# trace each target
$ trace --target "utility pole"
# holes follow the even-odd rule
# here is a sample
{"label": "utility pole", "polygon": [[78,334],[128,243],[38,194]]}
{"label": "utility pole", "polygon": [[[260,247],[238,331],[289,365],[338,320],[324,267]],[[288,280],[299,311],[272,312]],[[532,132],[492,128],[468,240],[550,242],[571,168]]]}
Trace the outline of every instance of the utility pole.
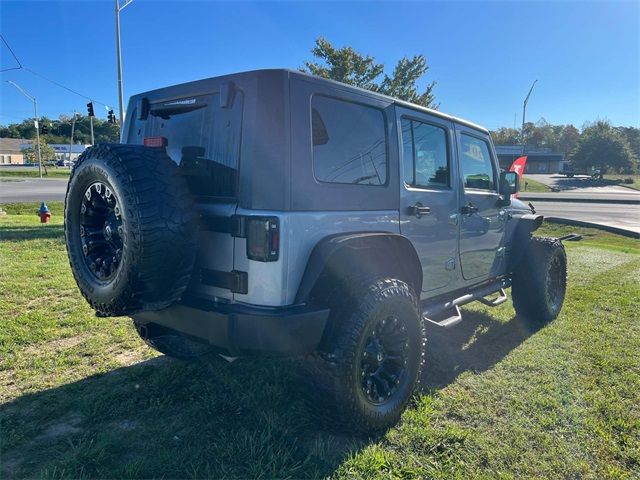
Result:
{"label": "utility pole", "polygon": [[124,122],[124,106],[122,72],[121,47],[120,36],[120,12],[134,0],[127,0],[124,5],[120,6],[120,0],[115,0],[116,31],[116,45],[117,55],[118,85],[119,107],[119,113],[120,127],[121,129]]}
{"label": "utility pole", "polygon": [[69,149],[69,167],[71,167],[71,158],[73,141],[74,131],[77,114],[75,109],[73,113],[72,126]]}
{"label": "utility pole", "polygon": [[91,141],[92,147],[95,143],[94,136],[93,119],[93,115],[91,115],[90,118],[90,125]]}
{"label": "utility pole", "polygon": [[523,155],[524,157],[525,149],[525,142],[524,133],[525,121],[526,109],[528,101],[534,87],[538,80],[536,79],[531,86],[531,87],[524,101],[523,106],[523,114],[522,121],[521,138],[522,148],[521,155]]}
{"label": "utility pole", "polygon": [[36,129],[36,148],[38,160],[39,173],[39,177],[42,178],[42,164],[40,144],[39,131],[39,119],[37,111],[37,103],[36,98],[30,95],[21,87],[13,81],[6,81],[10,84],[17,88],[24,96],[28,98],[33,102],[34,106],[34,113],[35,115],[34,122]]}

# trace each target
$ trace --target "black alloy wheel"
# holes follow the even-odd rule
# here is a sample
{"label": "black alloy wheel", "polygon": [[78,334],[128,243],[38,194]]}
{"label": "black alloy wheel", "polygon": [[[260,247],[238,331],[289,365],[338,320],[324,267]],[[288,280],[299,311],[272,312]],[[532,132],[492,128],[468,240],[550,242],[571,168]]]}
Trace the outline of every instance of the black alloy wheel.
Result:
{"label": "black alloy wheel", "polygon": [[123,243],[123,228],[120,207],[118,200],[110,187],[102,182],[95,182],[86,189],[80,207],[80,222],[79,226],[83,256],[86,265],[94,276],[99,280],[107,282],[113,279],[121,262]]}
{"label": "black alloy wheel", "polygon": [[409,346],[407,328],[403,321],[395,316],[389,316],[381,319],[377,322],[366,341],[360,362],[361,378],[361,388],[368,401],[375,405],[381,405],[397,392],[398,387],[404,378],[409,352]]}

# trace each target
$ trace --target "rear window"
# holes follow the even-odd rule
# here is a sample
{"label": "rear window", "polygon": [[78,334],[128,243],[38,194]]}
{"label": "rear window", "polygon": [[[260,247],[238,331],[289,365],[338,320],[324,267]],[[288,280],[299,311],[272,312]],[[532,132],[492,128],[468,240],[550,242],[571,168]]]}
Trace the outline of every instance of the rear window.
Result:
{"label": "rear window", "polygon": [[312,123],[313,167],[315,178],[321,182],[374,185],[385,185],[387,177],[387,149],[384,113],[377,108],[321,96],[314,96],[312,100]]}
{"label": "rear window", "polygon": [[226,109],[220,106],[219,94],[194,96],[151,104],[144,136],[161,136],[167,139],[166,152],[180,167],[188,182],[191,191],[194,195],[207,196],[236,197],[237,191],[242,115],[242,96],[239,92],[230,106]]}

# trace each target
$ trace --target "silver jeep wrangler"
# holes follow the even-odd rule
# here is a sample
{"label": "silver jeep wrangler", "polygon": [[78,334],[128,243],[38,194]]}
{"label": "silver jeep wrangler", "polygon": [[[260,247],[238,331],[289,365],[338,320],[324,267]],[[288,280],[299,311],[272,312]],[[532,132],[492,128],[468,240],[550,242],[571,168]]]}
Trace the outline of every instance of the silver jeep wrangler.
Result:
{"label": "silver jeep wrangler", "polygon": [[500,170],[488,130],[445,114],[357,88],[287,70],[261,70],[213,78],[142,93],[130,99],[120,144],[101,144],[88,149],[75,165],[66,196],[65,233],[71,268],[82,294],[100,316],[130,315],[142,339],[166,355],[189,359],[213,350],[226,355],[274,354],[298,355],[315,402],[343,426],[368,433],[383,430],[396,422],[419,382],[425,354],[425,322],[448,328],[462,320],[460,306],[476,300],[493,307],[507,301],[506,289],[511,286],[515,310],[526,322],[542,324],[558,316],[566,292],[566,256],[560,240],[532,237],[543,218],[517,199],[518,175]]}

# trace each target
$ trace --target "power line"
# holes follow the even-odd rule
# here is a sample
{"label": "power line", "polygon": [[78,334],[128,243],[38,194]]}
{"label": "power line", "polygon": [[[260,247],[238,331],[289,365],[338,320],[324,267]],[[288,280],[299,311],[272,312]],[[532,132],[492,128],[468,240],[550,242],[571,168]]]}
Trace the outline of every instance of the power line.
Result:
{"label": "power line", "polygon": [[0,71],[0,73],[11,70],[19,70],[21,69],[27,71],[32,74],[61,88],[92,102],[108,107],[110,106],[105,103],[95,100],[90,97],[45,76],[23,65],[13,51],[4,37],[0,33],[0,37],[11,53],[13,57],[18,64],[18,67],[14,67]]}
{"label": "power line", "polygon": [[12,49],[7,42],[4,37],[0,33],[0,38],[2,38],[3,43],[4,43],[12,55],[18,65],[18,67],[14,67],[6,69],[0,70],[0,72],[8,71],[13,70],[18,70],[23,68],[22,64],[21,63],[17,57]]}
{"label": "power line", "polygon": [[54,80],[48,78],[38,73],[27,67],[23,66],[22,68],[27,71],[61,88],[95,103],[108,107],[109,105],[99,101],[95,100],[90,97],[78,92],[74,90],[69,87],[65,86]]}

